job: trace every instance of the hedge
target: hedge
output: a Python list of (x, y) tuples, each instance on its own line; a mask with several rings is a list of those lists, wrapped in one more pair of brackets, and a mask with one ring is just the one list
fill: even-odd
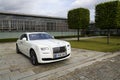
[(96, 21), (95, 26), (102, 29), (109, 29), (120, 28), (120, 1), (110, 1), (112, 2), (101, 3), (103, 4), (99, 4), (96, 6), (96, 10), (95, 23)]

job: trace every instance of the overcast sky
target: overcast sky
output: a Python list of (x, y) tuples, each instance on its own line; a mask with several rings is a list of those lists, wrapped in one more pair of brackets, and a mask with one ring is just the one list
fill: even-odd
[(88, 8), (90, 11), (90, 15), (91, 21), (94, 21), (95, 10), (94, 9), (96, 4), (108, 1), (112, 1), (110, 0), (0, 0), (0, 12), (15, 12), (20, 13), (31, 14), (42, 15), (51, 16), (60, 17), (67, 18), (67, 12), (72, 9), (81, 7), (86, 8)]

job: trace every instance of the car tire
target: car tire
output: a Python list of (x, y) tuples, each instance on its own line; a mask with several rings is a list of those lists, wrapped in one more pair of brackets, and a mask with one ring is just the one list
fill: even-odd
[(33, 50), (30, 51), (30, 55), (31, 63), (34, 65), (38, 65), (38, 62), (35, 51)]
[(16, 53), (20, 54), (21, 53), (17, 44), (16, 45)]

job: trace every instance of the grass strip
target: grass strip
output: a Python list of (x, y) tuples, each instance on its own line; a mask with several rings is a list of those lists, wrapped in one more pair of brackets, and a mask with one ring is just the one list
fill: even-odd
[(98, 51), (105, 52), (112, 52), (119, 51), (120, 49), (120, 37), (111, 37), (110, 40), (110, 44), (108, 45), (106, 41), (106, 38), (96, 38), (90, 39), (80, 40), (79, 42), (76, 40), (71, 40), (68, 42), (70, 42), (72, 47), (75, 48), (85, 49), (90, 50)]

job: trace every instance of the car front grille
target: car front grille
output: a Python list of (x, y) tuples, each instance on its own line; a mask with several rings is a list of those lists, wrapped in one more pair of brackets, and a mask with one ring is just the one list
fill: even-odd
[(64, 46), (62, 47), (57, 47), (53, 48), (53, 53), (59, 53), (66, 52), (66, 47)]

